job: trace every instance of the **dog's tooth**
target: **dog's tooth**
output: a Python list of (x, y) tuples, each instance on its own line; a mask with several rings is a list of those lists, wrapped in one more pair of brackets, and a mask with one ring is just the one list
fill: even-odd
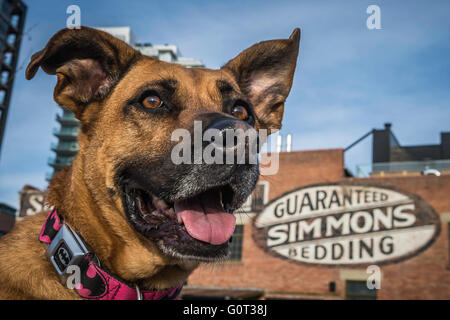
[(183, 224), (183, 221), (181, 217), (181, 214), (177, 214), (177, 221), (179, 224)]
[(147, 214), (143, 216), (144, 221), (149, 224), (152, 223), (151, 216)]
[(170, 229), (173, 224), (173, 223), (169, 221), (167, 222), (162, 223), (159, 225), (160, 229), (164, 230), (164, 229), (168, 230), (166, 229)]
[(177, 214), (175, 212), (174, 208), (170, 208), (164, 211), (165, 215), (173, 219), (177, 219), (178, 221)]
[[(145, 210), (143, 210), (143, 206), (140, 198), (138, 196), (136, 199), (138, 209), (141, 213), (145, 213)], [(132, 205), (135, 206), (135, 203), (133, 199), (132, 201)]]
[(164, 209), (167, 209), (169, 207), (167, 203), (163, 200), (160, 200), (161, 207)]
[(168, 207), (167, 203), (162, 199), (160, 199), (154, 196), (152, 196), (152, 199), (153, 203), (155, 206), (156, 207), (163, 210), (167, 209)]

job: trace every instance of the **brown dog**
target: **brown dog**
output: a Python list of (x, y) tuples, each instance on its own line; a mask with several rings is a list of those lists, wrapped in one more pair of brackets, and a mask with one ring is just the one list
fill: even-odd
[[(231, 128), (280, 129), (285, 102), (291, 87), (298, 54), (300, 30), (296, 29), (288, 39), (261, 42), (245, 50), (218, 70), (191, 69), (144, 56), (123, 42), (106, 33), (86, 27), (77, 30), (63, 29), (53, 36), (43, 50), (34, 54), (26, 71), (26, 79), (32, 79), (40, 66), (46, 73), (58, 76), (53, 98), (57, 103), (71, 110), (81, 122), (79, 137), (79, 151), (71, 166), (57, 173), (50, 183), (47, 202), (83, 240), (108, 272), (131, 286), (137, 285), (142, 289), (161, 290), (181, 285), (200, 262), (224, 259), (228, 252), (228, 241), (234, 229), (233, 211), (241, 206), (255, 186), (259, 173), (257, 164), (175, 164), (171, 159), (171, 152), (175, 144), (170, 138), (173, 131), (181, 128), (192, 132), (195, 120), (202, 121), (202, 128), (215, 128), (221, 132)], [(48, 211), (26, 219), (0, 240), (0, 299), (81, 299), (78, 291), (68, 289), (46, 255), (46, 246), (38, 239)]]

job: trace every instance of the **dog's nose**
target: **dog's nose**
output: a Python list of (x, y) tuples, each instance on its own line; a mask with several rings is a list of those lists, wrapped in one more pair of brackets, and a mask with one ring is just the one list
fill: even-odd
[(258, 147), (258, 135), (255, 129), (245, 122), (236, 119), (222, 118), (211, 123), (205, 130), (204, 135), (210, 136), (210, 144), (208, 144), (214, 148), (212, 151), (214, 157), (215, 153), (219, 152), (218, 156), (223, 155), (224, 163), (231, 164), (239, 164), (248, 163), (252, 156), (257, 156)]

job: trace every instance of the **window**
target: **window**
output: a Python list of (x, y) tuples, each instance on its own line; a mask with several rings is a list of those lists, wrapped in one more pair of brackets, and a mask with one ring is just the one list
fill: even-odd
[(251, 208), (253, 212), (258, 212), (262, 210), (263, 210), (265, 204), (267, 203), (268, 199), (268, 182), (264, 181), (260, 181), (256, 186), (251, 196)]
[(265, 193), (265, 189), (266, 185), (264, 184), (257, 184), (252, 194), (252, 207), (253, 211), (260, 211), (264, 208), (265, 200), (265, 196), (264, 198)]
[(10, 23), (14, 28), (18, 28), (19, 22), (20, 20), (20, 16), (16, 14), (15, 14), (11, 16)]
[(232, 242), (229, 245), (230, 254), (228, 260), (231, 261), (241, 261), (242, 259), (242, 250), (243, 236), (243, 232), (244, 226), (242, 225), (236, 225), (234, 233), (232, 238)]
[(243, 213), (248, 212), (258, 212), (262, 210), (264, 206), (268, 201), (268, 191), (269, 184), (265, 181), (259, 181), (251, 195), (247, 198), (245, 202), (239, 210), (239, 212)]
[(0, 81), (2, 84), (7, 85), (9, 80), (10, 73), (7, 71), (3, 71), (0, 76)]
[(9, 34), (7, 37), (7, 43), (11, 46), (15, 46), (16, 36), (15, 34)]
[(351, 300), (376, 300), (377, 296), (376, 289), (369, 289), (367, 286), (367, 282), (365, 281), (361, 281), (347, 280), (346, 283), (346, 299)]

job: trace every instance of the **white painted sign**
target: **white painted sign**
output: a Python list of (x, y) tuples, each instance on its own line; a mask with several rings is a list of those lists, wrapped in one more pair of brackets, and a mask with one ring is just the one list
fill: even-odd
[(277, 256), (308, 264), (333, 265), (360, 265), (392, 263), (418, 254), (432, 243), (440, 231), (440, 222), (436, 213), (426, 202), (416, 195), (393, 188), (362, 184), (344, 183), (304, 187), (285, 194), (269, 203), (254, 221), (254, 240), (267, 251)]
[(47, 192), (31, 187), (27, 187), (29, 188), (25, 188), (19, 192), (20, 198), (20, 206), (18, 216), (18, 218), (23, 218), (27, 216), (31, 216), (43, 211), (50, 210), (45, 205), (45, 193)]

